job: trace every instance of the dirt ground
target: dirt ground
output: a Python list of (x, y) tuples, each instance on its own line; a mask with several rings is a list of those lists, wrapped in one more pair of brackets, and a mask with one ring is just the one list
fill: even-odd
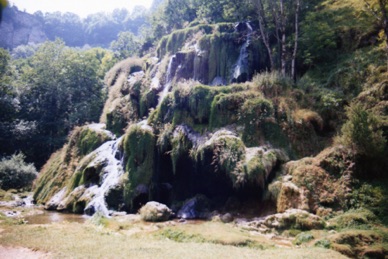
[(26, 248), (18, 247), (6, 247), (0, 246), (0, 259), (21, 259), (25, 258), (32, 259), (43, 259), (52, 258), (49, 254), (37, 251), (34, 251)]

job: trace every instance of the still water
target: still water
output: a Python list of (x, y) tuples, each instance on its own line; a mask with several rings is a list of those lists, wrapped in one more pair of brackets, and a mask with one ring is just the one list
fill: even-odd
[(42, 212), (44, 213), (31, 216), (24, 217), (28, 224), (49, 224), (54, 223), (71, 222), (84, 223), (89, 217), (85, 215), (74, 214), (62, 213), (50, 211), (44, 211)]

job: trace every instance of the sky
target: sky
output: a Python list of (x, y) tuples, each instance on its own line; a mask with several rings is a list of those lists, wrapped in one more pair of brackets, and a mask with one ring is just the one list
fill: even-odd
[(70, 12), (78, 14), (81, 18), (85, 18), (88, 14), (100, 12), (101, 11), (110, 12), (117, 8), (125, 8), (131, 11), (134, 6), (139, 5), (146, 6), (144, 7), (148, 8), (152, 5), (153, 0), (8, 0), (12, 5), (12, 3), (17, 6), (19, 10), (23, 11), (25, 10), (29, 13), (33, 13), (39, 10), (43, 12), (53, 12), (57, 11), (66, 12)]

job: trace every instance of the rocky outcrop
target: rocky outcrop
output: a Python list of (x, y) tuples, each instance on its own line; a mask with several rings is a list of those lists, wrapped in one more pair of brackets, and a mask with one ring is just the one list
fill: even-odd
[(41, 43), (47, 40), (47, 36), (44, 31), (43, 22), (36, 17), (32, 15), (25, 12), (20, 11), (15, 7), (10, 8), (6, 8), (4, 12), (4, 16), (2, 21), (0, 25), (0, 47), (10, 49), (12, 49), (20, 45), (25, 45), (33, 43)]
[(333, 211), (339, 210), (347, 208), (352, 188), (352, 176), (356, 170), (355, 166), (354, 157), (351, 151), (342, 146), (336, 146), (323, 151), (314, 158), (304, 158), (300, 160), (288, 162), (284, 168), (285, 174), (279, 177), (278, 180), (272, 183), (269, 188), (270, 192), (277, 203), (277, 208), (278, 212), (283, 212), (292, 208), (306, 210), (323, 216)]
[(313, 214), (307, 212), (303, 210), (295, 209), (291, 209), (282, 213), (278, 213), (266, 217), (255, 219), (249, 221), (236, 219), (236, 223), (243, 228), (248, 230), (255, 231), (265, 234), (272, 233), (276, 234), (287, 229), (311, 230), (316, 229), (322, 229), (325, 227), (325, 223), (322, 218)]

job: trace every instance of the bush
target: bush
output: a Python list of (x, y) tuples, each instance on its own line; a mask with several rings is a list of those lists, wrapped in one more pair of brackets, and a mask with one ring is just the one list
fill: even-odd
[(353, 103), (347, 109), (347, 115), (349, 120), (346, 122), (342, 128), (342, 141), (346, 146), (350, 147), (357, 153), (363, 155), (370, 156), (368, 157), (378, 156), (382, 154), (385, 148), (386, 140), (381, 129), (379, 129), (379, 119), (370, 112), (368, 111), (360, 104)]
[(296, 245), (300, 245), (304, 243), (306, 243), (314, 239), (314, 236), (310, 233), (303, 232), (299, 234), (298, 234), (295, 239), (293, 243)]
[(314, 246), (323, 248), (330, 249), (331, 247), (331, 243), (330, 241), (326, 239), (321, 239), (323, 240), (318, 240), (314, 245)]
[(0, 188), (5, 190), (12, 189), (18, 189), (31, 186), (33, 181), (37, 175), (37, 171), (33, 164), (28, 164), (24, 161), (26, 157), (21, 153), (12, 155), (10, 158), (3, 158), (0, 162)]
[(254, 86), (258, 89), (263, 92), (265, 96), (270, 97), (274, 97), (278, 96), (293, 85), (292, 79), (288, 77), (286, 77), (275, 71), (276, 72), (265, 72), (258, 74), (254, 76), (252, 81)]
[(356, 229), (369, 228), (368, 224), (376, 223), (377, 218), (376, 217), (372, 212), (366, 209), (361, 209), (353, 210), (353, 209), (348, 211), (343, 214), (337, 216), (330, 220), (330, 225), (335, 228), (339, 229), (346, 228), (358, 228)]

